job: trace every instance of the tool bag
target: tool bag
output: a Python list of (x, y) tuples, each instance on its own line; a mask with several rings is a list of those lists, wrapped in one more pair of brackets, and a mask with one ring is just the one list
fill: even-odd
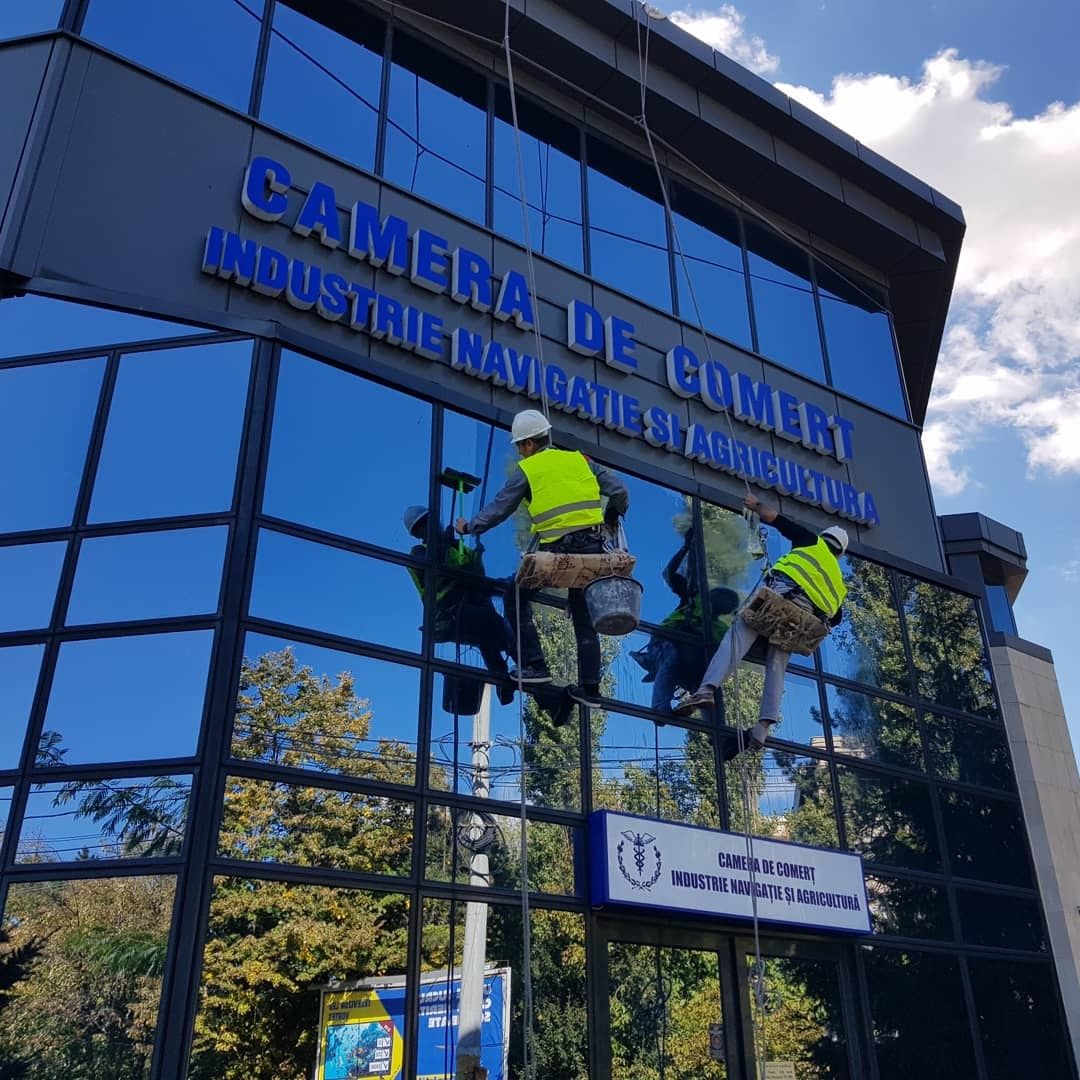
[(610, 577), (630, 577), (636, 564), (636, 558), (625, 549), (625, 539), (620, 526), (621, 544), (618, 537), (600, 554), (577, 554), (546, 552), (542, 550), (531, 550), (523, 555), (515, 580), (522, 589), (539, 590), (548, 587), (581, 589), (600, 579)]
[(741, 617), (748, 627), (767, 639), (771, 645), (788, 652), (810, 656), (828, 634), (828, 627), (817, 615), (795, 604), (765, 585), (758, 588), (741, 611)]

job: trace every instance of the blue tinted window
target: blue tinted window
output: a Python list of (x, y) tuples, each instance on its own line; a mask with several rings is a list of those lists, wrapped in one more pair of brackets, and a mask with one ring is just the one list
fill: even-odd
[(405, 567), (384, 563), (372, 558), (263, 529), (260, 534), (250, 610), (254, 616), (399, 648), (417, 650), (420, 644), (421, 600)]
[(94, 779), (35, 785), (28, 796), (16, 856), (17, 863), (64, 862), (106, 858), (165, 857), (180, 854), (190, 793), (190, 776), (159, 776), (151, 777)]
[(105, 362), (98, 358), (60, 363), (32, 365), (0, 371), (0, 532), (70, 526), (86, 456)]
[(203, 707), (213, 633), (202, 631), (119, 637), (65, 642), (60, 649), (38, 753), (38, 765), (52, 765), (181, 757), (195, 754)]
[(11, 805), (13, 792), (13, 788), (9, 786), (0, 787), (0, 844), (2, 844), (6, 830), (7, 824), (10, 814)]
[[(452, 523), (459, 515), (470, 519), (491, 500), (517, 466), (519, 456), (512, 446), (507, 431), (447, 410), (444, 414), (442, 465), (481, 478), (481, 485), (461, 497), (455, 489), (444, 485), (440, 488), (441, 505), (440, 530)], [(487, 576), (497, 578), (507, 577), (516, 573), (521, 553), (521, 541), (527, 542), (527, 533), (518, 528), (519, 518), (515, 516), (499, 527), (484, 534), (480, 540), (483, 547), (483, 564)]]
[(990, 614), (992, 628), (998, 632), (1013, 635), (1018, 634), (1013, 611), (1006, 590), (1002, 585), (985, 585), (985, 595)]
[(425, 402), (299, 355), (284, 353), (281, 360), (264, 505), (267, 514), (405, 551), (414, 543), (401, 523), (406, 506), (427, 503), (430, 468), (431, 406)]
[(482, 224), (485, 219), (486, 138), (486, 108), (487, 86), (485, 78), (400, 32), (394, 35), (384, 175), (392, 182)]
[(592, 277), (665, 310), (671, 310), (672, 304), (666, 223), (657, 180), (652, 165), (629, 156), (601, 141), (590, 137), (587, 144), (591, 263)]
[[(528, 101), (519, 98), (517, 102), (522, 164), (529, 207), (529, 238), (533, 249), (580, 270), (583, 266), (580, 145), (578, 128), (560, 120)], [(497, 87), (495, 96), (494, 151), (494, 228), (497, 233), (520, 243), (524, 242), (518, 171), (509, 94), (505, 88)]]
[(41, 628), (49, 625), (67, 542), (54, 542), (37, 544), (0, 547), (0, 632)]
[(747, 348), (752, 346), (744, 268), (738, 220), (734, 212), (679, 184), (673, 184), (671, 191), (676, 232), (688, 265), (693, 288), (692, 296), (683, 262), (676, 249), (675, 265), (680, 317), (696, 325), (700, 321), (693, 302), (695, 297), (707, 330)]
[(419, 669), (251, 632), (245, 638), (243, 667), (232, 740), (233, 756), (285, 766), (407, 784), (415, 783), (420, 684)]
[(115, 310), (63, 301), (38, 295), (27, 295), (22, 297), (0, 300), (0, 357), (10, 357), (88, 348), (122, 343), (204, 333), (203, 329)]
[(18, 767), (27, 725), (33, 703), (44, 648), (44, 644), (31, 644), (0, 649), (0, 685), (4, 686), (0, 698), (0, 769), (12, 769)]
[(213, 613), (217, 610), (227, 526), (178, 530), (89, 538), (82, 541), (67, 618), (67, 624), (107, 622)]
[(237, 109), (247, 110), (260, 28), (262, 0), (249, 0), (245, 3), (234, 0), (186, 0), (182, 3), (147, 3), (143, 0), (91, 0), (82, 33), (88, 38), (147, 67)]
[(777, 235), (748, 221), (746, 231), (750, 275), (760, 353), (803, 374), (820, 381), (826, 380), (808, 257), (802, 251)]
[(818, 263), (817, 276), (826, 344), (833, 386), (841, 391), (900, 417), (906, 417), (901, 381), (888, 314), (876, 292), (869, 287), (857, 287)]
[(11, 38), (56, 28), (64, 5), (64, 0), (35, 0), (31, 3), (21, 3), (14, 0), (9, 0), (0, 7), (0, 39)]
[(374, 164), (382, 63), (383, 25), (346, 5), (322, 12), (322, 17), (334, 22), (333, 30), (283, 3), (276, 4), (259, 117), (278, 128), (297, 135), (326, 150), (370, 171)]
[(121, 360), (89, 514), (91, 522), (148, 518), (227, 510), (231, 506), (250, 366), (251, 342), (242, 341), (125, 355)]

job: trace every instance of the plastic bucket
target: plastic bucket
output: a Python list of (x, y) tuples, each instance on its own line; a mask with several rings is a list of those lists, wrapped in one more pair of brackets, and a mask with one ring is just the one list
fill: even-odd
[(474, 716), (480, 711), (484, 684), (481, 680), (467, 677), (446, 675), (443, 681), (442, 708), (445, 713), (460, 716)]
[(621, 636), (632, 632), (639, 625), (641, 601), (643, 586), (633, 578), (614, 576), (598, 578), (588, 585), (584, 591), (590, 618), (596, 631), (601, 634), (612, 636)]

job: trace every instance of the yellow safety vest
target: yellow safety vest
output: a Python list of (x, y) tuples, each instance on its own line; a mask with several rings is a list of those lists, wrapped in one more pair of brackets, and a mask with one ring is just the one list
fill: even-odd
[(531, 531), (538, 536), (541, 543), (550, 543), (572, 532), (599, 525), (603, 519), (599, 485), (583, 453), (548, 448), (518, 462), (529, 483), (531, 499), (527, 504), (531, 519)]
[(831, 618), (842, 606), (847, 591), (838, 560), (826, 542), (819, 537), (814, 545), (794, 548), (774, 565), (773, 570), (785, 575), (802, 589), (815, 607)]

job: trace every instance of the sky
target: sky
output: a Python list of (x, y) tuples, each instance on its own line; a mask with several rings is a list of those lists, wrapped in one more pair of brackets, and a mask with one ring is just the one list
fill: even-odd
[(1074, 59), (1080, 35), (1080, 6), (1073, 0), (1032, 0), (1024, 4), (999, 0), (910, 0), (906, 5), (870, 0), (770, 0), (766, 3), (663, 5), (671, 19), (962, 205), (968, 226), (923, 437), (938, 513), (978, 511), (1024, 533), (1030, 573), (1015, 608), (1020, 635), (1052, 649), (1075, 750), (1080, 746), (1080, 674), (1072, 615), (1080, 601), (1080, 208), (1080, 70)]

